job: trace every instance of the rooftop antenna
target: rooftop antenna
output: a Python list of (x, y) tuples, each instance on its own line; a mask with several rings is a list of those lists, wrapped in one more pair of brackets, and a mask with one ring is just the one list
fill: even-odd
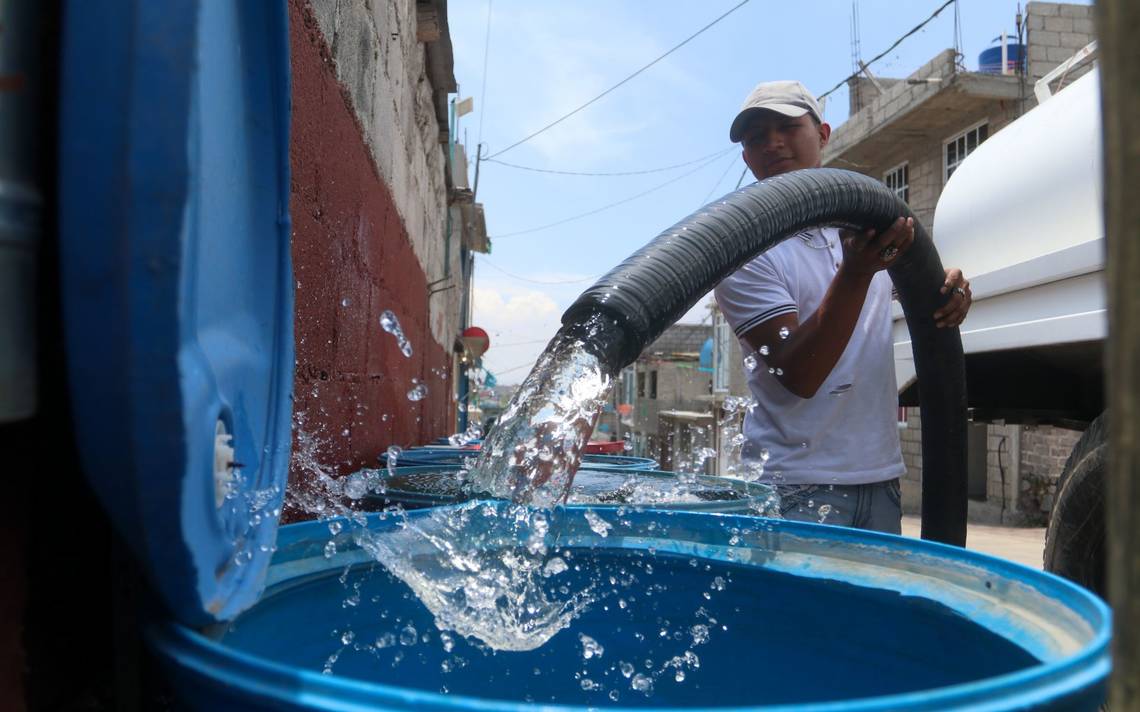
[(954, 37), (955, 65), (963, 71), (965, 71), (965, 64), (964, 66), (965, 56), (963, 50), (960, 11), (960, 4), (958, 0), (954, 0)]
[[(851, 49), (851, 74), (856, 75), (862, 70), (861, 49), (861, 42), (859, 24), (859, 11), (858, 0), (852, 0), (850, 27)], [(851, 110), (852, 114), (862, 108), (862, 94), (856, 82)]]

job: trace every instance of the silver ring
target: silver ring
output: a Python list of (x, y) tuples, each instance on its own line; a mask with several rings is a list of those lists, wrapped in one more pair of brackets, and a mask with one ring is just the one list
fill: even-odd
[(966, 294), (966, 293), (964, 289), (960, 287), (954, 287), (953, 292), (965, 298)]
[(894, 245), (890, 245), (880, 250), (880, 255), (883, 260), (890, 260), (894, 258), (898, 253), (898, 249)]

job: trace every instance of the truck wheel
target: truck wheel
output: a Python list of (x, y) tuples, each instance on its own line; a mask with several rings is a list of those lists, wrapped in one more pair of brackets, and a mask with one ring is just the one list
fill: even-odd
[(1093, 421), (1073, 448), (1058, 481), (1055, 501), (1046, 532), (1044, 559), (1044, 570), (1066, 577), (1103, 597), (1107, 596), (1105, 576), (1106, 548), (1106, 524), (1105, 497), (1107, 457), (1107, 414), (1103, 413)]

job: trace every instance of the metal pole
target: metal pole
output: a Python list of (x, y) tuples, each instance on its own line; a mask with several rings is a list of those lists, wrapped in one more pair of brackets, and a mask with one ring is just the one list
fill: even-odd
[(477, 145), (477, 155), (473, 186), (472, 197), (473, 203), (475, 200), (477, 195), (479, 180), (479, 172), (481, 160), (482, 144)]
[(1101, 0), (1097, 4), (1097, 26), (1100, 37), (1104, 152), (1109, 332), (1107, 362), (1107, 384), (1110, 445), (1107, 512), (1109, 597), (1114, 611), (1113, 672), (1110, 687), (1110, 710), (1140, 710), (1140, 292), (1135, 281), (1140, 274), (1140, 202), (1134, 198), (1140, 191), (1140, 57), (1133, 42), (1140, 33), (1140, 6), (1132, 0)]

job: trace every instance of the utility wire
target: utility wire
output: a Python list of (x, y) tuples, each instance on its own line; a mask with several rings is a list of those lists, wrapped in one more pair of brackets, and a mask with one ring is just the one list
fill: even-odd
[[(896, 40), (892, 45), (882, 52), (863, 64), (864, 68), (868, 67), (886, 55), (894, 49), (906, 39), (919, 31), (926, 25), (938, 16), (944, 10), (951, 5), (957, 0), (946, 0), (936, 11), (922, 22)], [(817, 97), (817, 100), (821, 100), (836, 91), (849, 81), (857, 77), (862, 72), (856, 72), (843, 79), (830, 89)]]
[(541, 231), (586, 217), (593, 215), (629, 202), (654, 192), (691, 175), (712, 163), (715, 158), (706, 161), (686, 172), (654, 187), (621, 200), (602, 206), (598, 208), (551, 223), (518, 231), (490, 236), (493, 240)]
[(735, 161), (731, 161), (726, 167), (710, 190), (701, 201), (698, 207), (701, 207), (708, 203), (710, 199), (723, 181), (725, 177), (731, 170), (735, 164)]
[(479, 264), (484, 264), (492, 267), (503, 274), (517, 280), (534, 284), (545, 285), (576, 284), (596, 280), (599, 275), (579, 279), (555, 281), (543, 281), (531, 279), (514, 274), (500, 267), (484, 257), (479, 262)]
[(712, 27), (750, 1), (751, 0), (742, 0), (742, 1), (661, 55), (593, 98), (552, 122), (505, 148), (487, 157), (494, 158), (526, 142), (551, 128), (584, 109), (628, 82), (663, 59), (682, 47), (701, 34)]
[(477, 147), (482, 145), (482, 134), (484, 123), (484, 114), (486, 106), (486, 94), (487, 74), (492, 13), (492, 0), (488, 0), (483, 67), (482, 85), (479, 96), (480, 106), (480, 111)]
[(734, 190), (739, 189), (743, 181), (749, 170), (747, 164), (744, 169), (743, 169), (735, 187)]
[(496, 348), (504, 348), (525, 345), (532, 345), (538, 343), (546, 343), (550, 341), (550, 338), (546, 338), (542, 339), (532, 340), (527, 341), (507, 343), (503, 344), (496, 344)]
[(540, 168), (520, 165), (494, 159), (484, 159), (484, 161), (522, 170), (550, 174), (580, 176), (601, 177), (627, 176), (642, 175), (663, 172), (695, 164), (709, 159), (718, 157), (734, 150), (735, 146), (682, 163), (642, 170), (614, 172), (596, 172), (570, 171)]

